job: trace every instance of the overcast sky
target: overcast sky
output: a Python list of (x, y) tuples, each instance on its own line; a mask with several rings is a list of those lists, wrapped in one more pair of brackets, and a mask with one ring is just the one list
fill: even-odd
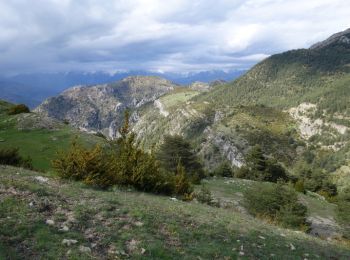
[(71, 71), (75, 70), (92, 71), (141, 70), (183, 72), (219, 69), (224, 70), (246, 68), (271, 54), (294, 48), (306, 48), (313, 43), (324, 39), (334, 33), (350, 27), (350, 0), (29, 0), (0, 0), (0, 72), (7, 73)]

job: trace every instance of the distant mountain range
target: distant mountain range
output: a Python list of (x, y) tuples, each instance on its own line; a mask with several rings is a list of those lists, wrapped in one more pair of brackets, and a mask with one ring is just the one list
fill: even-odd
[(247, 71), (245, 70), (240, 70), (224, 71), (216, 70), (214, 71), (206, 71), (194, 73), (180, 74), (182, 73), (161, 73), (145, 71), (136, 71), (120, 72), (113, 74), (102, 72), (89, 73), (81, 72), (55, 73), (20, 74), (15, 76), (7, 77), (0, 77), (0, 98), (15, 103), (23, 103), (33, 108), (37, 106), (45, 99), (49, 97), (58, 95), (61, 92), (70, 87), (77, 85), (94, 85), (114, 82), (130, 76), (159, 76), (178, 84), (186, 85), (198, 81), (209, 83), (216, 80), (221, 80), (230, 81), (235, 79)]

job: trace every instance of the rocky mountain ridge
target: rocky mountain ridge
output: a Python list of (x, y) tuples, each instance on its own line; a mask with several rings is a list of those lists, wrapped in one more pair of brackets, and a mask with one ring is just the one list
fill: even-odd
[(179, 86), (167, 80), (158, 77), (146, 76), (136, 76), (134, 77), (129, 77), (113, 83), (93, 86), (77, 86), (66, 90), (56, 97), (49, 98), (36, 108), (35, 112), (64, 121), (68, 122), (72, 125), (82, 130), (96, 132), (101, 132), (110, 137), (115, 137), (118, 127), (123, 116), (123, 112), (126, 108), (135, 109), (149, 102), (153, 102), (159, 97), (175, 89)]
[(346, 30), (345, 31), (334, 34), (324, 41), (319, 42), (315, 44), (310, 47), (311, 50), (321, 49), (331, 45), (335, 43), (342, 44), (349, 44), (350, 46), (350, 28)]

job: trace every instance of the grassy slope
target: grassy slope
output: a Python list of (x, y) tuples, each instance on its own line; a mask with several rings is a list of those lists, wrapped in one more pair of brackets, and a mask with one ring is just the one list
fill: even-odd
[(350, 112), (349, 102), (350, 94), (349, 88), (350, 78), (349, 72), (350, 54), (350, 48), (341, 46), (330, 46), (321, 50), (296, 50), (274, 55), (258, 64), (246, 74), (235, 81), (222, 86), (218, 86), (213, 91), (196, 98), (199, 100), (206, 100), (218, 104), (236, 105), (241, 104), (245, 105), (262, 104), (275, 107), (284, 108), (295, 106), (303, 102), (309, 102), (318, 103), (321, 109), (325, 109), (331, 113), (338, 112), (349, 114)]
[[(337, 259), (350, 259), (350, 250), (341, 245), (320, 240), (301, 233), (280, 228), (258, 221), (231, 209), (215, 208), (193, 202), (189, 203), (171, 200), (167, 197), (151, 195), (132, 191), (101, 191), (88, 188), (79, 183), (65, 182), (49, 176), (48, 183), (41, 183), (33, 179), (38, 173), (10, 167), (0, 167), (0, 192), (0, 258), (22, 259), (29, 258), (55, 259), (68, 257), (74, 259), (113, 258), (115, 254), (121, 258), (131, 257), (135, 259), (151, 258), (156, 259), (193, 259), (197, 257), (204, 259), (236, 259), (241, 252), (245, 252), (243, 258), (252, 259), (318, 259), (329, 259), (333, 257)], [(63, 239), (76, 239), (78, 243), (69, 247), (61, 243)], [(91, 254), (78, 252), (81, 245), (92, 248)], [(58, 231), (64, 221), (70, 228), (68, 232)], [(52, 227), (44, 223), (48, 218), (56, 221)]]
[[(37, 128), (35, 126), (37, 118), (41, 122), (45, 122), (35, 114), (26, 115), (24, 114), (10, 116), (6, 114), (6, 109), (12, 104), (0, 101), (0, 138), (3, 142), (0, 142), (0, 148), (4, 148), (19, 147), (21, 155), (26, 157), (29, 156), (33, 159), (33, 164), (36, 169), (41, 170), (46, 170), (50, 169), (50, 161), (54, 158), (57, 151), (62, 149), (66, 149), (69, 145), (74, 136), (78, 136), (80, 141), (88, 145), (91, 144), (102, 141), (101, 138), (77, 131), (66, 125), (56, 122), (53, 129)], [(24, 125), (28, 125), (28, 128), (21, 129), (18, 125), (19, 119)]]
[[(242, 193), (250, 187), (256, 184), (256, 182), (248, 180), (241, 179), (221, 178), (215, 178), (205, 182), (204, 184), (211, 190), (213, 197), (223, 200), (232, 201), (234, 200), (239, 201), (241, 206), (243, 205), (243, 200)], [(319, 198), (318, 196), (306, 195), (299, 193), (300, 200), (304, 202), (308, 208), (308, 215), (314, 217), (318, 217), (335, 219), (335, 213), (336, 205), (330, 203), (325, 200)], [(263, 183), (263, 185), (275, 185), (270, 183)]]

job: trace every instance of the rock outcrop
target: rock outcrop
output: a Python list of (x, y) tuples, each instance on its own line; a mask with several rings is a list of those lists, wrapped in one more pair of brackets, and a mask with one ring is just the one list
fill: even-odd
[(158, 98), (174, 89), (176, 85), (167, 80), (157, 77), (144, 76), (127, 77), (120, 81), (108, 84), (89, 86), (75, 86), (63, 92), (59, 95), (48, 99), (35, 109), (35, 112), (60, 120), (69, 122), (73, 126), (85, 131), (92, 132), (101, 132), (112, 138), (116, 136), (116, 130), (120, 125), (123, 115), (123, 111), (127, 108), (132, 110), (141, 106), (149, 102), (153, 102)]

